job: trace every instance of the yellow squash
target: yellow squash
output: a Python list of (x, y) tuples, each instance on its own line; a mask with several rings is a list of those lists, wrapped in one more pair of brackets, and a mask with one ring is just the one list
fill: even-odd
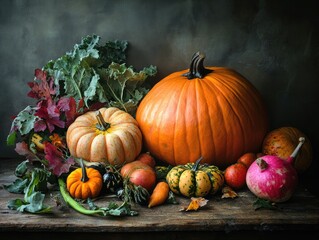
[(223, 186), (224, 182), (224, 176), (222, 172), (216, 166), (212, 165), (204, 164), (200, 164), (201, 158), (194, 163), (188, 163), (184, 165), (178, 165), (174, 167), (170, 170), (166, 176), (166, 180), (170, 188), (174, 193), (188, 197), (203, 197), (207, 195), (216, 193)]

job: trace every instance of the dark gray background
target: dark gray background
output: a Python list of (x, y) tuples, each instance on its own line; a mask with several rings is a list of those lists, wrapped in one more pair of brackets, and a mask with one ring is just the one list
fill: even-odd
[(206, 53), (205, 64), (211, 66), (225, 66), (233, 68), (248, 78), (259, 90), (267, 103), (272, 128), (283, 126), (295, 126), (308, 135), (314, 147), (315, 157), (313, 165), (302, 180), (314, 192), (319, 191), (313, 182), (317, 182), (319, 129), (317, 116), (319, 99), (318, 94), (319, 59), (318, 36), (318, 10), (315, 6), (315, 1), (290, 1), (282, 0), (260, 1), (246, 0), (238, 1), (224, 0), (201, 1), (195, 0), (181, 1), (104, 0), (1, 0), (0, 17), (0, 72), (1, 90), (0, 138), (1, 142), (0, 157), (13, 157), (17, 156), (12, 147), (7, 147), (5, 142), (11, 123), (10, 117), (16, 114), (26, 106), (34, 103), (27, 95), (29, 89), (26, 83), (33, 80), (34, 69), (40, 68), (50, 60), (55, 59), (72, 49), (74, 44), (80, 42), (82, 37), (92, 33), (102, 37), (101, 42), (118, 39), (129, 41), (128, 62), (138, 69), (151, 64), (158, 66), (158, 73), (153, 83), (175, 71), (188, 68), (190, 59), (193, 53), (200, 50)]

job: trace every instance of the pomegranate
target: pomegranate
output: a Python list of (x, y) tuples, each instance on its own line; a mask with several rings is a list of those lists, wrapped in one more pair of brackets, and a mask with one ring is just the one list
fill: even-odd
[(258, 197), (262, 199), (268, 200), (272, 202), (284, 202), (290, 199), (293, 194), (298, 183), (298, 174), (296, 170), (293, 166), (294, 160), (300, 149), (305, 141), (304, 137), (299, 138), (299, 143), (287, 160), (285, 160), (277, 156), (270, 155), (266, 155), (258, 158), (251, 164), (247, 171), (246, 178), (246, 182), (247, 186), (252, 193)]

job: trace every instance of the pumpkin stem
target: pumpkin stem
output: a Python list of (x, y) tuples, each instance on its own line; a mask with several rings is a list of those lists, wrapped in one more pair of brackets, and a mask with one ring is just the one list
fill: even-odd
[(207, 74), (212, 72), (212, 70), (204, 68), (203, 62), (205, 58), (205, 54), (200, 52), (198, 52), (194, 54), (192, 58), (189, 70), (190, 71), (182, 75), (185, 76), (189, 79), (198, 78), (203, 79)]
[(87, 182), (89, 179), (87, 175), (86, 168), (84, 165), (83, 161), (84, 160), (80, 159), (80, 162), (82, 170), (82, 176), (81, 181), (83, 182)]
[(304, 143), (305, 142), (305, 138), (304, 137), (300, 137), (299, 139), (299, 143), (295, 149), (294, 150), (292, 154), (288, 157), (287, 161), (292, 164), (300, 149)]
[(193, 167), (192, 166), (192, 171), (196, 171), (198, 167), (200, 162), (203, 158), (202, 155), (195, 163)]
[(96, 124), (96, 128), (97, 128), (102, 131), (106, 131), (109, 127), (110, 129), (110, 123), (107, 123), (104, 119), (100, 111), (96, 111), (96, 116), (98, 123)]

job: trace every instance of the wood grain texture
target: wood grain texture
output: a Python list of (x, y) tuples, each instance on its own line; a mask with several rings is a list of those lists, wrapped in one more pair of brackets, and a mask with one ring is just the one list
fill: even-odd
[[(59, 192), (53, 189), (47, 194), (46, 203), (53, 206), (53, 214), (43, 215), (20, 213), (7, 208), (7, 202), (12, 199), (24, 197), (22, 195), (12, 194), (8, 192), (3, 188), (3, 184), (10, 184), (15, 178), (13, 171), (18, 161), (7, 159), (0, 159), (0, 231), (5, 232), (37, 232), (41, 231), (60, 232), (82, 232), (101, 233), (105, 232), (114, 234), (119, 233), (139, 233), (143, 232), (147, 233), (155, 232), (159, 234), (168, 232), (173, 233), (194, 231), (203, 233), (212, 232), (222, 232), (227, 233), (244, 231), (263, 232), (284, 231), (312, 231), (319, 232), (319, 200), (300, 186), (296, 193), (289, 202), (278, 204), (279, 210), (265, 210), (267, 209), (254, 210), (253, 203), (256, 199), (247, 189), (238, 192), (239, 197), (232, 199), (222, 199), (219, 193), (210, 198), (207, 205), (199, 210), (194, 212), (185, 212), (179, 211), (181, 208), (188, 205), (189, 199), (178, 197), (179, 205), (171, 205), (168, 204), (152, 208), (142, 207), (134, 204), (133, 209), (139, 212), (139, 216), (121, 218), (111, 217), (95, 217), (83, 215), (77, 212), (65, 205), (57, 206), (51, 196), (59, 196)], [(115, 201), (116, 198), (105, 197), (96, 201), (96, 204), (100, 206), (106, 206), (108, 201)]]

